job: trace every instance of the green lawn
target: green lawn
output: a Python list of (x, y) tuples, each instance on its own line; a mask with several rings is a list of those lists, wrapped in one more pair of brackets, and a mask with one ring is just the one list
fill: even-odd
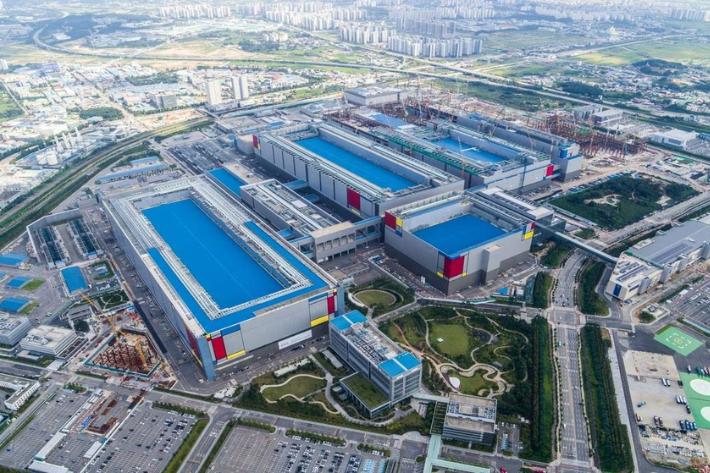
[(372, 307), (375, 305), (385, 306), (390, 306), (396, 302), (396, 297), (388, 292), (380, 290), (373, 289), (359, 292), (355, 295), (358, 300), (370, 307)]
[(107, 309), (118, 306), (125, 303), (129, 302), (129, 298), (123, 290), (119, 290), (106, 294), (102, 295), (98, 297), (98, 302), (102, 309)]
[(409, 343), (413, 346), (417, 348), (425, 344), (426, 327), (424, 321), (418, 313), (410, 313), (383, 326), (386, 335), (395, 341), (404, 343), (404, 339), (395, 325), (399, 326), (404, 333)]
[[(430, 343), (435, 350), (450, 358), (454, 358), (458, 356), (466, 356), (470, 354), (468, 328), (461, 323), (451, 323), (447, 324), (441, 323), (430, 323)], [(438, 339), (443, 339), (442, 343), (438, 342)]]
[(23, 286), (22, 289), (28, 291), (33, 291), (42, 286), (45, 282), (44, 280), (40, 279), (33, 279)]
[[(476, 370), (471, 377), (467, 377), (455, 372), (450, 372), (449, 374), (458, 378), (461, 382), (460, 392), (465, 394), (478, 395), (481, 389), (488, 389), (489, 391), (497, 386), (496, 383), (487, 380), (483, 377), (484, 371), (480, 370)], [(486, 395), (489, 393), (485, 393), (482, 395)]]
[[(588, 188), (582, 191), (554, 199), (549, 203), (593, 222), (609, 230), (616, 230), (638, 221), (653, 211), (686, 200), (698, 193), (689, 186), (647, 177), (637, 179), (629, 175), (624, 175)], [(669, 198), (667, 202), (661, 203), (661, 199), (665, 197)]]
[(2, 84), (0, 87), (0, 123), (22, 115), (23, 113), (21, 109), (7, 92)]
[(24, 315), (25, 315), (29, 314), (32, 310), (39, 306), (39, 303), (37, 302), (32, 302), (29, 304), (19, 312)]
[(387, 402), (387, 398), (366, 378), (360, 373), (359, 373), (340, 381), (344, 384), (366, 405), (371, 409), (379, 406)]
[(319, 390), (326, 386), (326, 381), (323, 379), (316, 379), (306, 376), (302, 376), (296, 375), (288, 380), (286, 385), (272, 388), (265, 388), (262, 393), (266, 399), (274, 401), (287, 394), (292, 394), (299, 398)]

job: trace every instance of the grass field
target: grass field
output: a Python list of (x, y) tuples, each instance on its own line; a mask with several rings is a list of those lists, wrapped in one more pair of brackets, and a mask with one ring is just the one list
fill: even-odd
[(487, 380), (483, 377), (484, 371), (478, 370), (473, 373), (473, 376), (469, 377), (464, 376), (456, 372), (449, 372), (450, 376), (456, 376), (461, 382), (460, 392), (464, 394), (477, 395), (486, 395), (489, 393), (478, 393), (483, 389), (489, 390), (497, 387), (496, 383)]
[(390, 293), (386, 291), (374, 289), (361, 291), (355, 294), (356, 298), (367, 306), (372, 307), (376, 305), (386, 307), (390, 306), (396, 302), (396, 297)]
[(107, 309), (113, 307), (129, 302), (129, 299), (125, 292), (121, 290), (99, 296), (97, 300), (102, 309)]
[(660, 343), (674, 350), (684, 356), (686, 356), (694, 351), (702, 345), (700, 341), (678, 329), (672, 326), (668, 326), (657, 333), (654, 339)]
[(326, 386), (326, 381), (323, 379), (315, 379), (308, 376), (297, 375), (290, 378), (285, 385), (277, 387), (273, 387), (264, 388), (263, 394), (266, 399), (274, 401), (287, 394), (292, 394), (299, 398), (319, 390)]
[(5, 86), (0, 85), (0, 123), (22, 115), (22, 110), (7, 92), (4, 87)]
[(702, 64), (710, 64), (710, 44), (683, 39), (681, 40), (667, 40), (642, 43), (606, 49), (583, 54), (574, 57), (575, 62), (579, 60), (593, 64), (607, 66), (622, 66), (646, 59), (659, 59), (676, 62)]
[(387, 402), (387, 398), (368, 380), (360, 373), (359, 373), (342, 381), (349, 389), (355, 393), (362, 402), (370, 408), (375, 408)]
[(39, 306), (39, 303), (37, 302), (32, 302), (20, 311), (21, 314), (25, 315), (29, 314), (32, 310)]
[[(467, 356), (470, 352), (469, 344), (470, 340), (468, 332), (468, 328), (459, 323), (444, 324), (440, 323), (430, 325), (430, 343), (435, 350), (450, 358), (454, 358), (458, 356)], [(438, 342), (439, 338), (444, 341)]]
[(45, 282), (44, 280), (40, 279), (33, 279), (23, 286), (22, 289), (26, 291), (33, 291), (42, 286)]
[(550, 45), (583, 44), (589, 41), (583, 36), (576, 36), (556, 32), (537, 29), (530, 29), (528, 30), (506, 30), (487, 34), (486, 39), (485, 47), (487, 51), (506, 51), (526, 49)]
[[(606, 229), (613, 230), (619, 229), (643, 219), (647, 215), (655, 210), (673, 205), (678, 202), (685, 200), (697, 194), (695, 190), (686, 185), (646, 177), (636, 178), (628, 175), (624, 175), (617, 178), (611, 179), (578, 192), (554, 199), (549, 203), (595, 223)], [(669, 198), (667, 202), (661, 203), (663, 197)]]

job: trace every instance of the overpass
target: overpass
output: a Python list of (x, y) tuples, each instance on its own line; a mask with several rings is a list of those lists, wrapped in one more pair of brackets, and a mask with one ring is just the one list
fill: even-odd
[(549, 227), (543, 224), (537, 223), (536, 226), (552, 234), (556, 238), (566, 242), (599, 259), (605, 262), (610, 263), (615, 265), (619, 259), (589, 245), (586, 243)]

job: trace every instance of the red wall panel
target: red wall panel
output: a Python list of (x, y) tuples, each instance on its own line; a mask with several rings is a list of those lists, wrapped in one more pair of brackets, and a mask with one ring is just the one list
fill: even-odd
[(327, 302), (327, 308), (328, 314), (331, 314), (335, 313), (336, 307), (335, 300), (335, 296), (332, 295), (328, 297)]
[(216, 337), (211, 339), (211, 341), (215, 355), (215, 357), (218, 361), (227, 357), (227, 355), (223, 339), (220, 335), (220, 337)]
[(548, 177), (552, 175), (554, 171), (554, 165), (549, 165), (546, 171), (546, 177)]
[(349, 206), (358, 210), (360, 210), (361, 206), (360, 205), (360, 195), (355, 191), (349, 188), (347, 190), (347, 202)]
[(461, 275), (463, 272), (465, 258), (466, 257), (462, 256), (452, 260), (448, 258), (445, 258), (443, 272), (444, 276), (448, 278), (452, 278)]
[(385, 225), (390, 228), (394, 230), (396, 230), (396, 217), (390, 213), (386, 212), (385, 215)]

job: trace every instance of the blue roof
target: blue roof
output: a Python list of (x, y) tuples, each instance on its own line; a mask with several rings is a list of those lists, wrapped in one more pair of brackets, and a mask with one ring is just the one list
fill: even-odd
[[(246, 320), (253, 318), (255, 312), (291, 299), (299, 297), (309, 293), (327, 288), (328, 284), (315, 273), (305, 264), (280, 245), (264, 231), (252, 222), (248, 222), (244, 225), (262, 241), (269, 246), (312, 283), (312, 286), (294, 291), (290, 293), (230, 314), (215, 320), (210, 319), (172, 270), (158, 250), (154, 248), (148, 249), (148, 253), (206, 332), (213, 333), (235, 326)], [(230, 271), (240, 276), (243, 281), (253, 281), (253, 274), (243, 274), (244, 268), (230, 263)], [(231, 279), (221, 290), (235, 291)], [(198, 265), (203, 265), (211, 272), (214, 268), (208, 263), (198, 262)], [(203, 240), (205, 229), (200, 227), (200, 239)], [(211, 284), (223, 284), (223, 281), (212, 281)], [(224, 255), (219, 253), (220, 260), (224, 261)], [(198, 277), (198, 282), (206, 288), (203, 282)], [(193, 268), (186, 264), (191, 273)], [(275, 290), (281, 290), (279, 285)], [(252, 264), (258, 264), (254, 260)]]
[(14, 312), (18, 312), (26, 305), (31, 301), (26, 299), (10, 297), (3, 300), (0, 304), (0, 309)]
[(1, 273), (0, 271), (0, 280), (2, 280), (6, 275), (5, 273)]
[(218, 168), (208, 172), (214, 177), (222, 184), (235, 194), (240, 197), (240, 187), (246, 184), (246, 182), (239, 178), (228, 170), (224, 168)]
[(402, 364), (406, 369), (411, 369), (421, 365), (421, 362), (412, 354), (407, 352), (400, 355), (396, 358), (398, 362)]
[(27, 260), (28, 256), (20, 254), (6, 253), (8, 254), (0, 255), (0, 264), (4, 265), (13, 266), (17, 266)]
[(384, 125), (396, 128), (399, 127), (409, 125), (409, 123), (395, 117), (392, 117), (382, 113), (376, 113), (368, 116), (368, 117)]
[(403, 373), (407, 370), (395, 361), (395, 359), (390, 359), (380, 364), (379, 367), (381, 369), (391, 377), (394, 377)]
[(463, 142), (459, 143), (459, 141), (451, 138), (442, 139), (433, 141), (431, 142), (438, 146), (460, 154), (470, 159), (481, 162), (494, 163), (507, 160), (504, 158), (496, 155), (492, 153), (475, 148)]
[(353, 311), (342, 315), (331, 320), (331, 324), (332, 324), (340, 331), (346, 330), (348, 328), (352, 325), (358, 323), (364, 323), (367, 319), (363, 314), (358, 311)]
[(297, 141), (298, 145), (312, 152), (381, 188), (388, 188), (393, 191), (397, 191), (416, 186), (415, 182), (362, 157), (356, 155), (346, 150), (319, 137)]
[(236, 242), (190, 199), (187, 199), (142, 210), (144, 214), (161, 237), (220, 308), (228, 308), (282, 290), (283, 286), (261, 265)]
[(88, 288), (87, 284), (79, 267), (75, 266), (61, 269), (61, 274), (70, 293), (74, 293), (76, 291), (82, 291)]
[(19, 288), (21, 287), (31, 280), (31, 278), (27, 277), (15, 277), (9, 281), (6, 285), (9, 287), (15, 288)]
[(409, 353), (403, 353), (394, 358), (381, 363), (379, 367), (386, 372), (389, 376), (394, 377), (420, 365), (420, 363), (414, 356)]
[(157, 162), (160, 160), (157, 156), (150, 156), (148, 157), (132, 160), (131, 159), (130, 164), (133, 166), (140, 165)]
[(470, 214), (463, 215), (431, 226), (415, 232), (414, 235), (434, 247), (448, 256), (457, 257), (464, 251), (496, 239), (507, 232), (481, 219)]
[(98, 181), (101, 182), (109, 181), (137, 175), (145, 173), (168, 168), (168, 165), (164, 163), (160, 163), (152, 165), (145, 166), (132, 169), (109, 174), (103, 176), (98, 178)]

